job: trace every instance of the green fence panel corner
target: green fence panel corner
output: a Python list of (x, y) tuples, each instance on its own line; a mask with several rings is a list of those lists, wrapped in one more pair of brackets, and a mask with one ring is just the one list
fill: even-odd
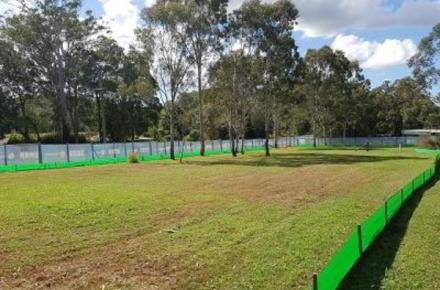
[(377, 237), (383, 230), (391, 219), (395, 216), (402, 207), (407, 199), (411, 197), (414, 192), (429, 182), (437, 172), (437, 164), (440, 159), (440, 152), (436, 157), (436, 163), (424, 171), (412, 180), (400, 190), (394, 194), (378, 209), (359, 226), (356, 230), (352, 232), (348, 238), (326, 265), (319, 274), (314, 276), (313, 285), (313, 290), (336, 290), (342, 281), (362, 255), (367, 248), (372, 244)]
[(349, 271), (359, 258), (360, 256), (358, 234), (357, 229), (350, 234), (348, 238), (341, 247), (324, 268), (319, 274), (317, 278), (317, 289), (322, 290), (328, 290), (335, 289), (343, 279), (348, 271)]

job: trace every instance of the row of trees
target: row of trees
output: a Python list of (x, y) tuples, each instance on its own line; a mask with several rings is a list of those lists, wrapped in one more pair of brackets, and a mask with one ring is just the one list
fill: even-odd
[(44, 140), (48, 132), (54, 132), (54, 142), (78, 142), (97, 131), (101, 142), (134, 139), (142, 135), (171, 141), (171, 157), (174, 158), (174, 140), (184, 138), (201, 141), (201, 156), (205, 153), (204, 139), (230, 138), (234, 156), (243, 149), (243, 139), (247, 137), (264, 137), (266, 141), (266, 154), (269, 155), (268, 138), (282, 135), (311, 134), (315, 136), (344, 136), (399, 135), (402, 128), (433, 127), (440, 125), (440, 109), (431, 101), (440, 75), (437, 61), (440, 24), (421, 43), (419, 53), (410, 61), (416, 76), (386, 83), (372, 90), (357, 62), (349, 61), (341, 51), (334, 51), (328, 46), (307, 51), (304, 57), (300, 56), (292, 34), (299, 14), (294, 4), (287, 0), (281, 0), (268, 4), (255, 0), (247, 1), (238, 9), (228, 14), (228, 0), (160, 0), (142, 12), (143, 25), (136, 30), (137, 43), (124, 51), (111, 37), (105, 26), (89, 12), (80, 17), (81, 0), (38, 0), (30, 7), (23, 1), (19, 14), (2, 19), (0, 30), (0, 136), (15, 130), (22, 134), (25, 142)]

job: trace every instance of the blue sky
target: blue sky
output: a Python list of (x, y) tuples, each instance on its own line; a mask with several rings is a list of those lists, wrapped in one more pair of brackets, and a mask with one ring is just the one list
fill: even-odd
[[(310, 48), (318, 48), (324, 45), (329, 45), (335, 49), (343, 50), (348, 58), (359, 61), (367, 77), (371, 79), (373, 86), (379, 85), (385, 80), (394, 80), (411, 74), (406, 64), (408, 59), (417, 51), (417, 46), (421, 38), (427, 35), (435, 24), (440, 22), (440, 0), (293, 0), (300, 13), (299, 24), (294, 35), (302, 55)], [(155, 0), (83, 0), (83, 11), (90, 9), (97, 16), (101, 17), (113, 31), (113, 36), (122, 46), (127, 47), (134, 41), (134, 28), (141, 24), (139, 15), (142, 8), (153, 4)], [(239, 7), (243, 0), (230, 0), (230, 10)], [(0, 3), (0, 13), (2, 8)]]

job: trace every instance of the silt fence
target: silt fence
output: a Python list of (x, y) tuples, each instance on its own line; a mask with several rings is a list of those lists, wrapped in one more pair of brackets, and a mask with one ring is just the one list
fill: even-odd
[(435, 163), (430, 167), (417, 176), (402, 188), (389, 197), (375, 212), (360, 224), (350, 233), (345, 241), (321, 271), (313, 277), (313, 290), (331, 290), (336, 289), (358, 260), (362, 257), (365, 252), (410, 197), (420, 188), (429, 182), (437, 174), (437, 166), (440, 155), (437, 154)]

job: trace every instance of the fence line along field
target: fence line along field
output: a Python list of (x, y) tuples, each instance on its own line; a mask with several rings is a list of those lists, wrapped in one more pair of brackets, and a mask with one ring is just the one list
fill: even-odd
[(40, 287), (70, 288), (187, 289), (309, 289), (312, 272), (319, 271), (357, 223), (366, 217), (391, 194), (432, 163), (432, 156), (415, 154), (412, 150), (378, 149), (368, 151), (349, 149), (289, 149), (275, 150), (269, 159), (261, 153), (249, 153), (234, 159), (224, 155), (189, 158), (180, 162), (164, 161), (153, 163), (125, 164), (46, 171), (21, 172), (0, 174), (0, 289), (20, 288), (33, 289)]

